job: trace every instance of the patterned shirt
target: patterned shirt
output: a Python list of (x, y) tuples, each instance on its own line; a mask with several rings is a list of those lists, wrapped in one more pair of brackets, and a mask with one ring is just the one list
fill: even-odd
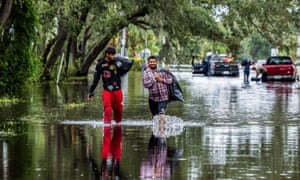
[(112, 91), (116, 90), (121, 89), (121, 79), (120, 68), (121, 64), (117, 61), (116, 60), (108, 61), (103, 58), (99, 60), (96, 66), (94, 73), (94, 79), (89, 91), (91, 94), (94, 91), (102, 75), (103, 88), (106, 90)]
[[(168, 90), (167, 85), (172, 83), (172, 76), (164, 72), (159, 72), (158, 69), (156, 69), (152, 70), (151, 68), (147, 68), (143, 73), (142, 77), (143, 85), (144, 87), (149, 89), (149, 99), (150, 99), (156, 102), (167, 101), (168, 99)], [(160, 82), (156, 81), (154, 75), (155, 73), (159, 73), (161, 77), (163, 80), (163, 82)]]

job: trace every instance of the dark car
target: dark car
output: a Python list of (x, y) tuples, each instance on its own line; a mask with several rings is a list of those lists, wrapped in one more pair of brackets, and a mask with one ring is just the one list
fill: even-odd
[(225, 56), (213, 54), (202, 61), (202, 63), (193, 63), (192, 66), (192, 73), (195, 74), (201, 74), (217, 76), (239, 76), (239, 64), (235, 62), (224, 62), (224, 58), (227, 56)]
[(210, 61), (210, 74), (216, 76), (233, 76), (238, 77), (239, 75), (239, 63), (235, 62), (227, 62), (224, 60), (228, 57), (224, 55), (213, 55)]

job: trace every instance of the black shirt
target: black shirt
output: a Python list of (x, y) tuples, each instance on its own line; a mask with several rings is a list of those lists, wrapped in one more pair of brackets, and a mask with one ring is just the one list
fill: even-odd
[(116, 90), (121, 89), (121, 77), (120, 68), (122, 64), (120, 61), (116, 60), (113, 60), (109, 61), (104, 59), (106, 58), (103, 58), (99, 60), (96, 66), (94, 74), (94, 79), (92, 85), (91, 85), (89, 93), (93, 93), (93, 92), (95, 89), (101, 76), (102, 76), (103, 88), (107, 90), (112, 91)]

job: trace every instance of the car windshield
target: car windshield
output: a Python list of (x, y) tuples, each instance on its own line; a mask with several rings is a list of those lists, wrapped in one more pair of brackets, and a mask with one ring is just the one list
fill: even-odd
[(213, 62), (223, 62), (223, 61), (226, 56), (220, 55), (212, 55), (211, 60)]
[(271, 64), (269, 65), (275, 64), (273, 65), (280, 64), (292, 64), (292, 61), (290, 57), (270, 57), (268, 60), (267, 64)]
[(266, 60), (262, 59), (260, 59), (256, 61), (256, 64), (261, 64), (261, 65), (266, 63)]

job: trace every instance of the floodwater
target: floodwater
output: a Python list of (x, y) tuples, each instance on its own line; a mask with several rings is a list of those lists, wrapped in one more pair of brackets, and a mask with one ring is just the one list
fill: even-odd
[(174, 72), (180, 83), (185, 95), (185, 102), (170, 102), (167, 111), (166, 122), (163, 126), (158, 124), (158, 116), (152, 121), (148, 107), (147, 92), (141, 85), (141, 72), (130, 72), (124, 80), (124, 117), (121, 125), (104, 126), (101, 120), (102, 114), (102, 107), (100, 98), (101, 84), (96, 88), (96, 96), (93, 102), (87, 102), (86, 97), (91, 80), (74, 82), (57, 86), (53, 84), (34, 86), (29, 88), (21, 100), (12, 100), (0, 103), (0, 179), (7, 180), (17, 179), (22, 180), (39, 179), (43, 180), (62, 179), (66, 180), (81, 179), (139, 179), (210, 180), (217, 179), (221, 180), (250, 179), (300, 179), (300, 127), (300, 91), (298, 83), (280, 82), (257, 83), (252, 82), (246, 88), (242, 84), (242, 78), (192, 76), (191, 72)]

